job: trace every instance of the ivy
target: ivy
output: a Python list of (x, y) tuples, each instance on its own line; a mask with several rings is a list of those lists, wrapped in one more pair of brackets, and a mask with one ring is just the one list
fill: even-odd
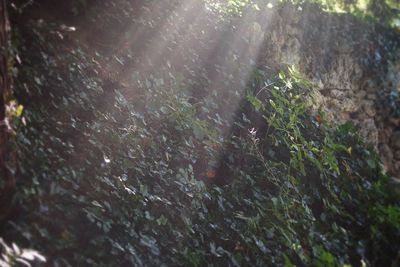
[[(20, 212), (7, 223), (0, 235), (28, 247), (33, 247), (43, 254), (50, 265), (62, 266), (306, 266), (395, 265), (400, 242), (399, 197), (388, 186), (388, 177), (383, 174), (377, 154), (364, 144), (352, 124), (336, 125), (327, 122), (323, 113), (312, 109), (312, 84), (303, 78), (294, 68), (284, 69), (278, 75), (256, 70), (250, 82), (246, 83), (246, 95), (230, 90), (211, 88), (207, 95), (195, 94), (204, 83), (193, 79), (190, 73), (181, 73), (168, 68), (145, 75), (136, 72), (129, 75), (138, 89), (133, 93), (121, 82), (105, 76), (103, 66), (98, 62), (107, 62), (110, 58), (101, 53), (92, 54), (60, 40), (58, 27), (43, 23), (23, 22), (19, 29), (24, 37), (20, 52), (27, 64), (20, 66), (14, 89), (21, 106), (15, 108), (15, 122), (24, 121), (16, 133), (19, 177), (16, 201)], [(234, 89), (237, 84), (222, 67), (223, 86)], [(234, 103), (239, 103), (234, 115), (224, 111)], [(242, 7), (239, 1), (230, 1), (231, 8)]]

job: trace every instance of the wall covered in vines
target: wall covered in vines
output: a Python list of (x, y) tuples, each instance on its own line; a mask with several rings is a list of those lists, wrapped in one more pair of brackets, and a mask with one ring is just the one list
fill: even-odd
[[(61, 4), (48, 1), (10, 1), (14, 63), (10, 67), (13, 79), (14, 107), (10, 123), (13, 129), (15, 164), (8, 166), (16, 178), (16, 190), (10, 211), (0, 224), (2, 263), (11, 265), (19, 260), (37, 260), (32, 264), (49, 266), (395, 266), (399, 264), (400, 219), (399, 196), (389, 175), (385, 174), (380, 157), (374, 147), (387, 145), (396, 156), (396, 146), (379, 136), (390, 128), (390, 141), (398, 130), (395, 96), (398, 37), (391, 28), (363, 21), (351, 15), (326, 14), (316, 5), (295, 6), (289, 3), (274, 5), (220, 5), (215, 1), (139, 1), (107, 0), (100, 3), (93, 1), (72, 1)], [(393, 173), (397, 165), (394, 155), (387, 169)], [(19, 246), (37, 251), (22, 250)]]

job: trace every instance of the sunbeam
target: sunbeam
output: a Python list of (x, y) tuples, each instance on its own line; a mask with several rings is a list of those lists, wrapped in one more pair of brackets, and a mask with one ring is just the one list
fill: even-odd
[(0, 0), (1, 81), (10, 88), (0, 88), (1, 133), (0, 178), (0, 266), (9, 267), (18, 264), (32, 266), (182, 266), (400, 266), (400, 181), (396, 180), (400, 169), (400, 35), (395, 23), (400, 17), (399, 0), (102, 0), (67, 0), (60, 2), (49, 0)]

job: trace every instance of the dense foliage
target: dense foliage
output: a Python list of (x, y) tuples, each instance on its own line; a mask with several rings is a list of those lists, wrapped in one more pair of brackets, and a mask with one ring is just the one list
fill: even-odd
[[(278, 74), (255, 67), (244, 91), (237, 89), (237, 81), (222, 66), (218, 69), (224, 79), (206, 93), (200, 90), (206, 75), (199, 69), (179, 71), (166, 58), (160, 71), (141, 72), (132, 71), (123, 83), (103, 74), (110, 70), (101, 64), (120, 58), (108, 49), (95, 54), (68, 41), (69, 28), (36, 20), (23, 20), (15, 24), (14, 43), (23, 64), (15, 66), (14, 92), (19, 104), (15, 104), (14, 117), (16, 164), (13, 168), (19, 179), (14, 211), (9, 221), (3, 224), (1, 234), (5, 239), (41, 251), (51, 266), (275, 266), (360, 266), (366, 264), (373, 266), (400, 265), (400, 220), (399, 195), (392, 191), (375, 152), (362, 141), (351, 124), (333, 125), (325, 121), (323, 112), (312, 110), (313, 85), (302, 78), (295, 68), (285, 68)], [(180, 53), (181, 58), (192, 58), (195, 52), (188, 50)], [(121, 23), (110, 16), (102, 18), (103, 23)], [(207, 47), (212, 42), (199, 38), (198, 46)], [(239, 61), (238, 70), (248, 70), (247, 63), (241, 66)], [(221, 13), (207, 18), (219, 21)], [(212, 30), (218, 32), (222, 30), (216, 26)], [(129, 70), (127, 60), (122, 65)], [(77, 6), (73, 13), (80, 14)], [(228, 109), (235, 102), (238, 106)]]
[(315, 3), (319, 4), (326, 10), (332, 12), (347, 13), (351, 13), (356, 16), (369, 20), (398, 28), (400, 25), (400, 1), (396, 0), (283, 0), (283, 2), (290, 2), (301, 6), (308, 3)]

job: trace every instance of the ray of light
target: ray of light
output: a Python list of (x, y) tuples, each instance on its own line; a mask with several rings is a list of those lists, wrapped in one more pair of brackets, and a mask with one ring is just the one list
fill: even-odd
[[(107, 64), (107, 71), (119, 70), (119, 79), (124, 81), (129, 79), (134, 71), (145, 77), (160, 70), (162, 65), (166, 66), (166, 60), (175, 71), (194, 70), (194, 75), (200, 76), (198, 72), (205, 71), (208, 78), (207, 84), (203, 89), (206, 95), (216, 91), (219, 96), (219, 108), (226, 119), (231, 125), (220, 131), (222, 139), (226, 138), (230, 131), (249, 79), (256, 65), (264, 40), (264, 32), (267, 31), (273, 17), (271, 13), (259, 12), (252, 10), (245, 11), (240, 19), (240, 23), (226, 21), (222, 21), (218, 24), (210, 23), (207, 19), (210, 11), (202, 6), (202, 1), (188, 0), (172, 9), (165, 8), (165, 4), (155, 1), (148, 7), (140, 9), (145, 13), (138, 16), (139, 21), (142, 17), (147, 20), (155, 22), (152, 33), (146, 32), (147, 27), (137, 27), (137, 22), (127, 28), (127, 32), (121, 33), (121, 39), (115, 41), (116, 45), (113, 51), (122, 55), (133, 49), (136, 57), (133, 63), (129, 65), (122, 65), (114, 61)], [(231, 95), (232, 91), (237, 93), (238, 97), (234, 99), (229, 99), (229, 103), (224, 99), (224, 95)], [(197, 58), (186, 58), (182, 56), (182, 51), (192, 51), (185, 56), (194, 56)], [(204, 40), (206, 44), (199, 44), (199, 37)], [(165, 14), (161, 18), (160, 14)], [(210, 40), (215, 40), (213, 44)]]
[[(210, 11), (201, 6), (201, 1), (193, 0), (188, 0), (179, 5), (174, 9), (165, 14), (165, 18), (159, 18), (160, 6), (153, 3), (147, 11), (145, 16), (147, 19), (158, 18), (157, 31), (148, 40), (141, 40), (147, 44), (141, 47), (136, 47), (136, 54), (141, 58), (128, 67), (123, 66), (122, 74), (118, 77), (123, 81), (135, 71), (145, 76), (158, 71), (156, 70), (167, 61), (177, 70), (192, 69), (198, 71), (206, 68), (209, 81), (205, 90), (206, 94), (216, 90), (221, 97), (225, 94), (227, 89), (237, 91), (238, 95), (242, 95), (256, 62), (264, 40), (263, 32), (268, 28), (272, 15), (261, 12), (246, 11), (240, 19), (241, 24), (223, 22), (219, 25), (207, 24), (206, 17)], [(234, 103), (224, 103), (221, 98), (220, 108), (232, 123), (241, 98), (237, 98)], [(133, 45), (146, 35), (144, 28), (136, 29), (132, 27), (128, 35), (131, 39), (127, 41)], [(202, 48), (198, 42), (200, 35), (205, 40), (216, 40), (211, 47)], [(188, 51), (193, 50), (198, 55), (196, 59), (181, 58), (181, 51)], [(231, 79), (230, 84), (236, 88), (224, 88), (223, 84), (226, 79)], [(116, 62), (109, 65), (110, 72), (116, 68)], [(120, 53), (124, 51), (124, 45), (120, 44)], [(220, 71), (213, 66), (219, 66)], [(225, 135), (230, 130), (226, 128)], [(224, 35), (218, 36), (223, 31)], [(214, 30), (218, 26), (220, 30)], [(142, 64), (145, 58), (146, 63)], [(121, 43), (126, 42), (124, 39)], [(198, 59), (206, 59), (202, 61)]]

